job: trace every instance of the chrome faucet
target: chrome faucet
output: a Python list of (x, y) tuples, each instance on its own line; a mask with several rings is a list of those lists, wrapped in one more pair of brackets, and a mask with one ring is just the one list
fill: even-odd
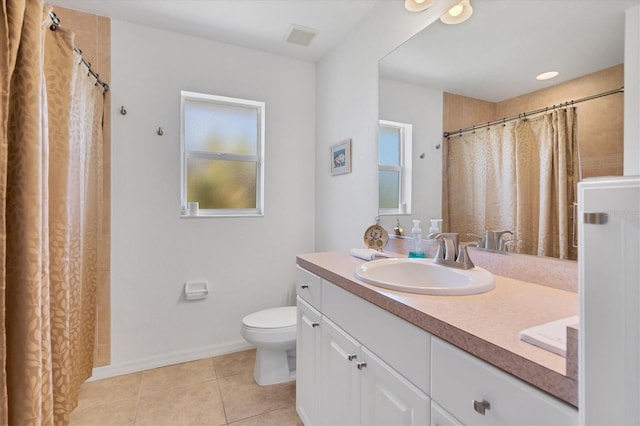
[(475, 267), (469, 256), (467, 249), (469, 245), (478, 245), (474, 242), (470, 243), (459, 243), (459, 233), (440, 233), (435, 236), (435, 239), (438, 243), (438, 248), (434, 259), (434, 263), (459, 269), (471, 269)]

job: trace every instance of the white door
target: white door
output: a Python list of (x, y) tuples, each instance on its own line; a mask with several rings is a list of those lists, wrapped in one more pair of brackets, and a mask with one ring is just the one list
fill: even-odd
[(305, 425), (310, 426), (318, 423), (316, 419), (317, 409), (316, 411), (317, 386), (316, 382), (318, 366), (317, 361), (321, 341), (320, 324), (320, 313), (305, 302), (298, 295), (297, 300), (297, 308), (296, 377), (296, 409), (301, 419)]
[(322, 385), (322, 394), (320, 398), (321, 423), (328, 425), (355, 425), (360, 424), (360, 376), (357, 366), (361, 356), (359, 350), (360, 344), (328, 319), (322, 317), (322, 366), (320, 374)]
[(363, 361), (366, 365), (361, 369), (361, 385), (362, 389), (361, 400), (361, 424), (370, 425), (429, 425), (429, 406), (430, 402), (428, 396), (365, 348), (361, 348)]

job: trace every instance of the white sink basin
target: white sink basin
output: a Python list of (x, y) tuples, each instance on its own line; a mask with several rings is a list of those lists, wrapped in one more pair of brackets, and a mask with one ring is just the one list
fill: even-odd
[(485, 269), (477, 267), (467, 270), (457, 269), (434, 264), (432, 259), (400, 258), (393, 258), (370, 261), (362, 264), (355, 270), (355, 277), (369, 284), (388, 289), (413, 293), (436, 295), (466, 295), (477, 294), (489, 291), (495, 288), (494, 276)]

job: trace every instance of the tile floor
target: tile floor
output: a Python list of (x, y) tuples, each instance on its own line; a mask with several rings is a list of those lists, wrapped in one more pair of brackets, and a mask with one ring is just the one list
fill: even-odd
[(259, 386), (253, 381), (252, 372), (255, 356), (255, 350), (241, 352), (85, 383), (81, 386), (78, 406), (71, 414), (71, 425), (229, 425), (237, 426), (260, 425), (302, 425), (295, 409), (295, 382), (269, 386)]

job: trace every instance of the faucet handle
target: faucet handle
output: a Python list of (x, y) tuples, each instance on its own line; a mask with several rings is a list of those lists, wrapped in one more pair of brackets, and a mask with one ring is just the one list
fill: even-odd
[(500, 241), (499, 247), (499, 251), (507, 251), (507, 244), (520, 242), (521, 240), (513, 238), (514, 239), (510, 239), (506, 240), (502, 239)]
[(486, 244), (485, 245), (486, 238), (483, 236), (471, 233), (468, 233), (467, 236), (475, 239), (478, 247), (484, 248)]
[(464, 269), (471, 269), (475, 267), (475, 266), (470, 257), (468, 253), (468, 246), (478, 246), (478, 242), (466, 242), (459, 244), (459, 254), (457, 262), (462, 264)]

